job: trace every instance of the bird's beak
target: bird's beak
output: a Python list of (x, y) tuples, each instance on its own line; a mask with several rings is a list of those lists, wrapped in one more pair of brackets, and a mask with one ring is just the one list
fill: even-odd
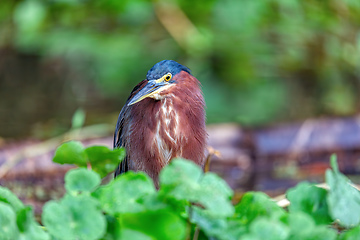
[(132, 98), (128, 104), (128, 106), (132, 105), (148, 97), (150, 97), (157, 93), (158, 93), (168, 86), (168, 83), (163, 81), (155, 80), (149, 80), (147, 84)]

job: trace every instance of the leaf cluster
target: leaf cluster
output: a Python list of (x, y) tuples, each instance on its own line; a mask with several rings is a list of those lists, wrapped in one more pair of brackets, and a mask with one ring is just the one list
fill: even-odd
[[(144, 173), (130, 171), (105, 184), (101, 184), (101, 176), (106, 171), (99, 162), (99, 158), (111, 156), (123, 157), (124, 153), (122, 149), (106, 150), (102, 147), (85, 148), (77, 142), (68, 142), (59, 147), (55, 154), (54, 161), (62, 163), (70, 163), (70, 158), (81, 167), (68, 171), (65, 177), (66, 194), (58, 201), (53, 200), (46, 203), (43, 209), (42, 220), (43, 228), (35, 221), (31, 207), (26, 206), (13, 194), (8, 189), (0, 188), (0, 239), (49, 239), (66, 240), (70, 239), (109, 240), (138, 239), (220, 239), (229, 240), (242, 239), (251, 240), (270, 239), (279, 240), (283, 239), (296, 240), (312, 239), (319, 240), (343, 240), (360, 239), (360, 193), (350, 184), (350, 180), (339, 172), (335, 157), (331, 159), (332, 168), (326, 171), (326, 180), (331, 190), (320, 188), (315, 185), (304, 182), (286, 192), (291, 205), (286, 209), (281, 208), (265, 194), (260, 192), (247, 192), (238, 204), (233, 205), (231, 201), (233, 192), (223, 179), (212, 173), (205, 173), (193, 162), (182, 159), (175, 159), (163, 169), (159, 177), (160, 187), (156, 189), (151, 178)], [(89, 162), (98, 166), (92, 170), (86, 168)]]
[(104, 146), (93, 146), (85, 148), (80, 142), (76, 141), (69, 141), (59, 146), (55, 152), (54, 156), (53, 161), (60, 164), (74, 164), (80, 167), (85, 167), (89, 166), (103, 178), (109, 173), (114, 171), (121, 161), (125, 156), (125, 149), (122, 148), (110, 150), (110, 149)]

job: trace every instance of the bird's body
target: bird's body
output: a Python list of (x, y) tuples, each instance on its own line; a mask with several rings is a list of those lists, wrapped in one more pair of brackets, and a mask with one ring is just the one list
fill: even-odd
[(165, 60), (156, 64), (147, 74), (147, 78), (138, 84), (134, 89), (120, 113), (115, 132), (114, 139), (114, 147), (125, 147), (127, 153), (125, 159), (120, 165), (115, 174), (115, 176), (129, 170), (146, 172), (157, 183), (158, 176), (161, 169), (173, 158), (178, 157), (182, 157), (193, 161), (203, 167), (205, 159), (204, 153), (206, 144), (205, 115), (204, 109), (205, 105), (201, 90), (199, 81), (190, 74), (190, 70), (174, 61)]

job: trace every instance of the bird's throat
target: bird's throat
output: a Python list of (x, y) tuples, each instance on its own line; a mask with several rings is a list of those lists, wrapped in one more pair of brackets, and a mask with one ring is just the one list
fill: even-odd
[(159, 94), (161, 93), (156, 93), (150, 96), (150, 97), (156, 100), (162, 100), (166, 98), (166, 96), (164, 95)]

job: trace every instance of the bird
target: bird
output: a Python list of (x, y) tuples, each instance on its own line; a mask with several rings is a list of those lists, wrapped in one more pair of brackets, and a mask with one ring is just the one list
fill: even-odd
[(156, 187), (158, 187), (159, 174), (162, 168), (168, 164), (174, 158), (184, 158), (192, 161), (204, 169), (205, 161), (205, 156), (207, 136), (205, 121), (206, 121), (205, 104), (200, 82), (192, 75), (190, 69), (172, 60), (164, 60), (157, 63), (147, 72), (146, 79), (135, 86), (120, 112), (116, 126), (114, 136), (114, 148), (124, 147), (126, 151), (126, 156), (115, 171), (115, 177), (128, 171), (142, 171), (152, 178)]

